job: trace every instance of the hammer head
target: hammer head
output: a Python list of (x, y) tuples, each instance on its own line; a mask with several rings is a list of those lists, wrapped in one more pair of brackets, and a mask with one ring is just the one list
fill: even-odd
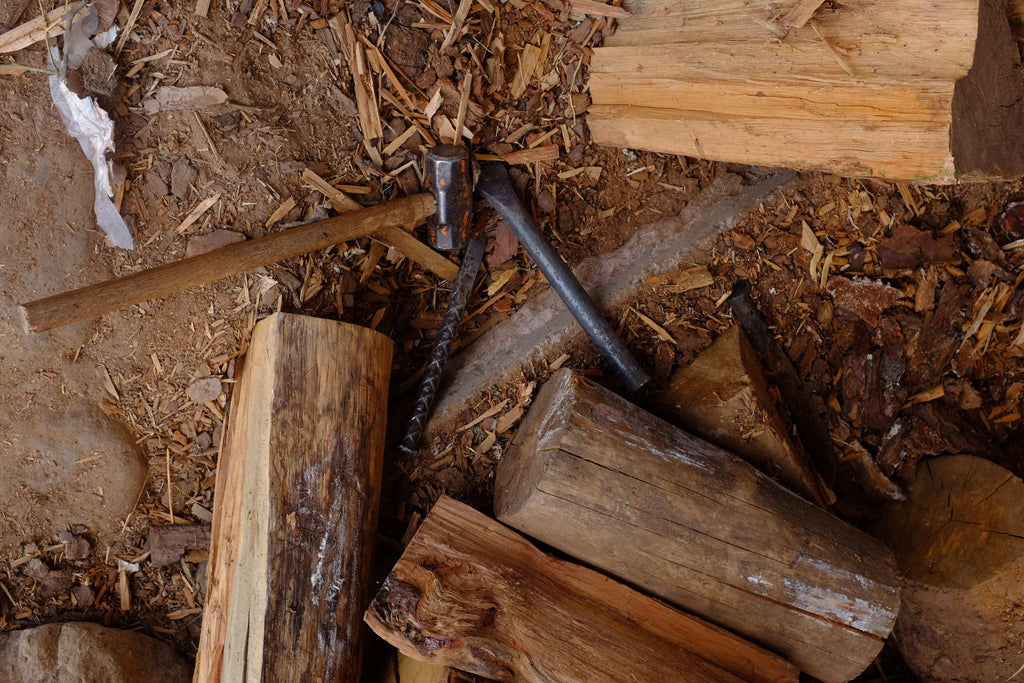
[(426, 157), (425, 181), (426, 189), (434, 195), (436, 202), (436, 223), (430, 234), (430, 243), (439, 250), (452, 251), (461, 249), (467, 238), (472, 216), (473, 174), (470, 153), (465, 147), (454, 145), (438, 145), (428, 151)]

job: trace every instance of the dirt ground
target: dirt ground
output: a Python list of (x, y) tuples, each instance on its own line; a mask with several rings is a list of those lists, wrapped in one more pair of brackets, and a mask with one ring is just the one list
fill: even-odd
[[(452, 47), (438, 51), (447, 27), (440, 4), (402, 2), (213, 2), (207, 18), (194, 14), (192, 3), (140, 0), (137, 19), (116, 59), (118, 80), (113, 92), (97, 96), (116, 122), (116, 163), (125, 171), (119, 206), (136, 239), (134, 252), (111, 249), (93, 221), (91, 168), (54, 111), (42, 72), (0, 76), (0, 244), (0, 357), (4, 380), (0, 390), (0, 554), (0, 628), (19, 628), (50, 620), (84, 619), (142, 629), (195, 654), (206, 554), (198, 549), (159, 569), (146, 561), (151, 527), (210, 522), (218, 445), (238, 358), (257, 319), (278, 309), (372, 326), (396, 340), (391, 396), (407, 398), (442, 316), (447, 283), (370, 237), (39, 335), (24, 335), (16, 304), (182, 258), (198, 239), (223, 228), (252, 238), (318, 215), (327, 208), (321, 195), (301, 182), (307, 167), (368, 206), (418, 190), (422, 134), (388, 148), (411, 124), (395, 84), (378, 104), (383, 131), (381, 166), (365, 150), (345, 52), (323, 20), (341, 13), (388, 58), (410, 98), (420, 105), (442, 93), (429, 133), (438, 138), (456, 118), (466, 73), (472, 94), (466, 117), (476, 151), (498, 155), (555, 147), (547, 161), (514, 165), (514, 175), (543, 228), (569, 263), (613, 249), (659, 216), (676, 214), (719, 173), (747, 173), (743, 167), (591, 145), (585, 125), (587, 53), (609, 27), (563, 13), (561, 2), (478, 5)], [(1022, 192), (1018, 183), (928, 189), (809, 175), (720, 240), (709, 260), (715, 284), (702, 290), (674, 293), (669, 282), (651, 285), (616, 316), (625, 339), (662, 382), (732, 324), (724, 298), (738, 278), (752, 279), (756, 299), (806, 381), (815, 388), (843, 454), (869, 453), (895, 482), (909, 481), (920, 458), (952, 451), (988, 456), (1021, 475), (1019, 398), (1024, 374), (1016, 341), (1024, 305), (1017, 275), (1024, 251), (1001, 248), (1024, 236), (999, 215)], [(442, 492), (489, 510), (490, 475), (516, 428), (499, 414), (476, 428), (436, 437), (417, 463), (388, 462), (382, 514), (382, 548), (396, 554), (411, 517), (423, 514)], [(470, 301), (461, 346), (504, 319), (544, 285), (535, 268), (491, 213), (479, 215), (490, 241), (486, 271)], [(201, 110), (151, 112), (143, 104), (160, 86), (195, 86), (223, 88), (228, 102)], [(877, 312), (861, 310), (835, 288), (855, 276), (883, 280), (892, 304)], [(545, 61), (518, 98), (510, 94), (525, 44), (544, 46)], [(522, 386), (497, 387), (477, 411), (528, 397), (551, 368), (539, 368)], [(877, 494), (852, 484), (840, 497), (843, 516), (858, 522)], [(0, 26), (17, 25), (40, 12), (16, 0), (0, 0)], [(601, 374), (600, 359), (581, 343), (561, 363)], [(39, 44), (0, 61), (46, 68)], [(935, 438), (895, 443), (887, 436), (896, 422)], [(926, 340), (956, 324), (963, 343), (954, 348)], [(890, 680), (911, 680), (886, 658), (875, 673)], [(90, 553), (75, 555), (62, 531), (88, 540)], [(192, 208), (217, 198), (191, 226), (179, 227)], [(671, 336), (671, 343), (627, 309), (640, 310)], [(136, 3), (118, 5), (118, 25), (125, 26)], [(959, 441), (940, 425), (964, 426)]]

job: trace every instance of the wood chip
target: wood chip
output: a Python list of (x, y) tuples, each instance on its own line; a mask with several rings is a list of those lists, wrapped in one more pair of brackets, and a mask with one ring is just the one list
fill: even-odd
[(520, 99), (524, 94), (527, 87), (531, 84), (537, 69), (541, 63), (542, 49), (532, 44), (528, 44), (523, 47), (519, 57), (519, 64), (518, 69), (511, 86), (511, 94), (514, 99)]
[(696, 266), (680, 273), (675, 279), (674, 277), (675, 282), (667, 287), (670, 292), (677, 293), (682, 293), (709, 286), (714, 284), (714, 278), (706, 266)]
[(265, 226), (268, 228), (286, 217), (288, 214), (296, 205), (294, 198), (288, 196), (277, 208), (266, 221)]
[(125, 612), (130, 611), (131, 607), (131, 597), (127, 572), (122, 569), (119, 573), (118, 585), (119, 601), (120, 611)]
[(595, 16), (614, 18), (619, 19), (632, 17), (632, 13), (624, 8), (595, 1), (596, 0), (568, 0), (569, 7), (574, 11)]
[(181, 223), (176, 227), (175, 232), (182, 234), (190, 227), (208, 210), (221, 198), (221, 194), (219, 193), (202, 201), (194, 208), (189, 213)]
[[(8, 53), (20, 50), (47, 39), (63, 35), (67, 24), (62, 19), (67, 14), (81, 8), (85, 3), (77, 2), (66, 7), (60, 6), (0, 35), (0, 53)], [(137, 0), (140, 5), (141, 0)]]
[(454, 44), (456, 40), (460, 37), (461, 31), (466, 19), (467, 19), (472, 5), (472, 0), (461, 0), (452, 19), (451, 27), (445, 37), (440, 49), (442, 51)]
[(530, 149), (525, 149), (512, 152), (501, 156), (501, 160), (511, 165), (554, 161), (559, 158), (560, 150), (559, 146), (552, 144)]
[(635, 308), (630, 309), (649, 327), (656, 333), (658, 337), (664, 341), (675, 344), (676, 342), (670, 333), (652, 319)]

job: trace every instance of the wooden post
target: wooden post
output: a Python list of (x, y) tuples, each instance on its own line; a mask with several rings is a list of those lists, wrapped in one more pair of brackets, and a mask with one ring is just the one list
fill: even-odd
[(663, 0), (629, 0), (632, 17), (619, 20), (617, 32), (593, 52), (590, 90), (593, 100), (586, 117), (596, 143), (735, 162), (819, 170), (847, 176), (876, 176), (891, 180), (950, 182), (958, 178), (1015, 178), (1024, 173), (1024, 72), (1007, 17), (1005, 0), (969, 0), (937, 3), (931, 0), (863, 0), (831, 6), (802, 0), (783, 0), (769, 4), (711, 0), (691, 4)]
[(378, 510), (392, 341), (371, 330), (339, 322), (279, 313), (257, 323), (229, 417), (227, 435), (218, 466), (210, 566), (211, 575), (196, 666), (195, 682), (300, 680), (358, 681), (361, 661), (360, 626), (367, 595)]
[(24, 329), (29, 333), (39, 332), (101, 315), (128, 306), (196, 287), (261, 266), (321, 249), (393, 226), (419, 224), (436, 210), (433, 195), (417, 194), (360, 211), (319, 221), (232, 245), (197, 256), (24, 304), (20, 308)]
[(792, 425), (779, 410), (771, 397), (769, 387), (757, 356), (740, 327), (736, 325), (724, 333), (691, 363), (674, 372), (666, 388), (652, 399), (661, 415), (675, 424), (742, 457), (767, 475), (808, 499), (825, 506), (834, 502), (834, 497), (812, 465), (800, 443), (791, 436)]
[(889, 504), (871, 530), (891, 546), (904, 579), (901, 610), (895, 628), (895, 640), (910, 667), (924, 680), (1008, 681), (1015, 678), (1024, 664), (1024, 621), (1021, 617), (1021, 587), (1024, 583), (1024, 482), (999, 465), (977, 457), (963, 455), (942, 457), (924, 461), (909, 488), (907, 502)]
[(678, 681), (715, 683), (798, 680), (796, 670), (782, 660), (728, 632), (700, 621), (589, 569), (547, 556), (513, 531), (465, 505), (443, 496), (435, 505), (364, 615), (372, 629), (407, 655), (502, 681)]
[(495, 511), (498, 519), (570, 555), (739, 634), (785, 657), (804, 671), (828, 683), (845, 681), (862, 672), (879, 652), (895, 620), (900, 597), (892, 553), (876, 541), (771, 480), (735, 456), (667, 424), (611, 392), (563, 369), (545, 384), (520, 427), (512, 448), (499, 463), (495, 485)]

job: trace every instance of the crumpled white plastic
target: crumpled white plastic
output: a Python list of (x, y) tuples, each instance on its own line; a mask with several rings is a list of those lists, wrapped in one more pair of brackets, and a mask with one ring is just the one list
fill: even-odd
[(75, 68), (81, 64), (89, 48), (93, 46), (104, 47), (112, 41), (117, 31), (116, 26), (90, 40), (89, 36), (95, 31), (97, 24), (95, 8), (90, 8), (75, 18), (65, 36), (66, 53), (63, 60), (57, 46), (51, 47), (50, 56), (56, 72), (49, 77), (49, 86), (52, 99), (68, 131), (78, 142), (93, 166), (95, 195), (94, 208), (97, 222), (116, 247), (133, 250), (133, 242), (129, 229), (113, 203), (114, 192), (111, 181), (112, 170), (105, 153), (114, 151), (113, 133), (114, 125), (107, 112), (90, 97), (79, 97), (67, 87), (66, 72), (68, 66)]

